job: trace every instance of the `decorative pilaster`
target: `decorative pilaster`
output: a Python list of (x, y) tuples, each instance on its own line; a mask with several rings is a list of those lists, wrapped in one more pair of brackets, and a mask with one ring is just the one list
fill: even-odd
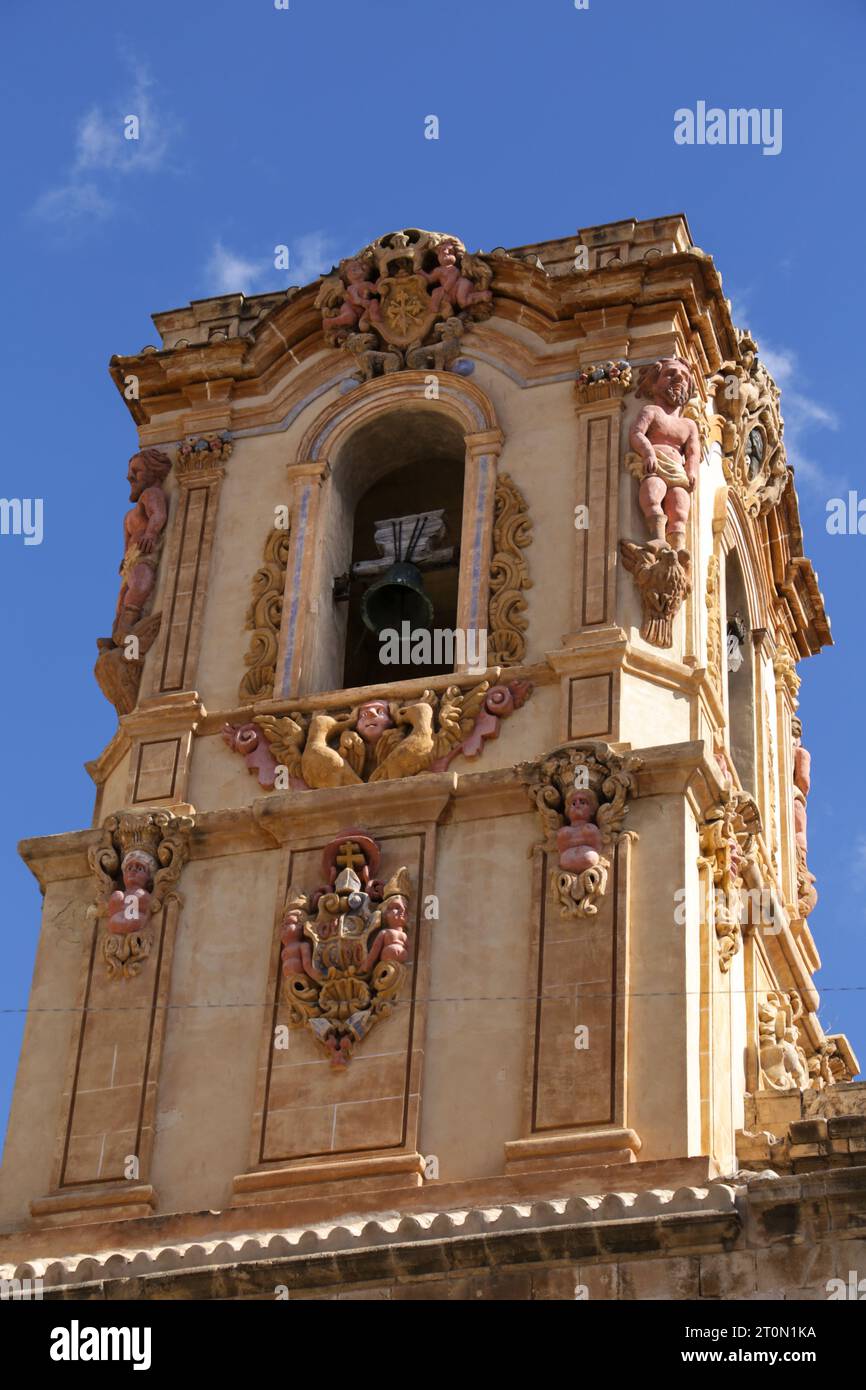
[(158, 642), (148, 665), (145, 693), (152, 696), (180, 693), (194, 688), (202, 636), (202, 622), (224, 465), (232, 454), (233, 446), (227, 435), (212, 435), (192, 440), (185, 440), (179, 447), (174, 469), (178, 490), (173, 524), (164, 562), (165, 579), (162, 594), (163, 619)]

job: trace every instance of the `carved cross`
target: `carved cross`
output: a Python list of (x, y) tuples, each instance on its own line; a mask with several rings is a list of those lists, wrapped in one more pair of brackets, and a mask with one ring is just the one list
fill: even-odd
[(357, 866), (362, 868), (366, 863), (366, 859), (356, 841), (347, 840), (339, 846), (339, 851), (335, 858), (335, 862), (339, 867), (353, 869)]

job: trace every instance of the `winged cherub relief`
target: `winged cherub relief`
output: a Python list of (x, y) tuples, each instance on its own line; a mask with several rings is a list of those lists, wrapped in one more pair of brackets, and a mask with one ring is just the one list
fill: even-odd
[[(229, 747), (245, 756), (251, 772), (257, 772), (262, 786), (276, 786), (275, 772), (284, 767), (287, 787), (295, 789), (341, 787), (445, 770), (459, 752), (470, 758), (479, 755), (484, 742), (498, 736), (500, 723), (522, 705), (531, 693), (532, 685), (521, 681), (493, 684), (485, 681), (467, 690), (452, 685), (440, 696), (429, 690), (404, 703), (375, 697), (348, 711), (320, 710), (307, 713), (295, 711), (283, 716), (260, 715), (248, 726), (225, 725), (223, 736)], [(255, 735), (258, 730), (267, 742), (269, 757), (264, 758)]]

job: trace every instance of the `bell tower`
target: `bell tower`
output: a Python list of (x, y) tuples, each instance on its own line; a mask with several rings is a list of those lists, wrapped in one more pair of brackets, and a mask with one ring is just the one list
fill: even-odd
[(810, 765), (797, 712), (798, 664), (830, 643), (829, 623), (802, 533), (776, 387), (751, 336), (734, 325), (712, 258), (694, 245), (684, 216), (615, 222), (518, 249), (471, 253), (456, 234), (407, 228), (381, 235), (313, 284), (249, 298), (231, 294), (153, 316), (161, 345), (111, 359), (111, 373), (137, 428), (118, 595), (109, 594), (94, 674), (119, 717), (111, 742), (88, 766), (96, 788), (92, 826), (20, 844), (44, 894), (43, 927), (0, 1187), (0, 1243), (8, 1270), (30, 1269), (58, 1296), (200, 1297), (341, 1295), (455, 1297), (637, 1297), (650, 1265), (664, 1297), (702, 1297), (711, 1276), (732, 1289), (785, 1198), (806, 1238), (845, 1264), (833, 1230), (816, 1229), (805, 1183), (818, 1170), (845, 1195), (864, 1151), (866, 1103), (849, 1043), (821, 1027), (807, 834)]

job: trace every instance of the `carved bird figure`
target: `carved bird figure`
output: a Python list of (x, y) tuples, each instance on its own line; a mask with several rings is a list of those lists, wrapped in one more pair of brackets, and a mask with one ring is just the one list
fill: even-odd
[[(410, 776), (427, 769), (433, 760), (435, 747), (434, 720), (436, 698), (433, 692), (425, 691), (418, 701), (404, 705), (397, 710), (397, 727), (386, 731), (379, 740), (376, 749), (377, 765), (368, 780), (372, 782)], [(404, 732), (405, 725), (409, 725), (409, 733)]]

